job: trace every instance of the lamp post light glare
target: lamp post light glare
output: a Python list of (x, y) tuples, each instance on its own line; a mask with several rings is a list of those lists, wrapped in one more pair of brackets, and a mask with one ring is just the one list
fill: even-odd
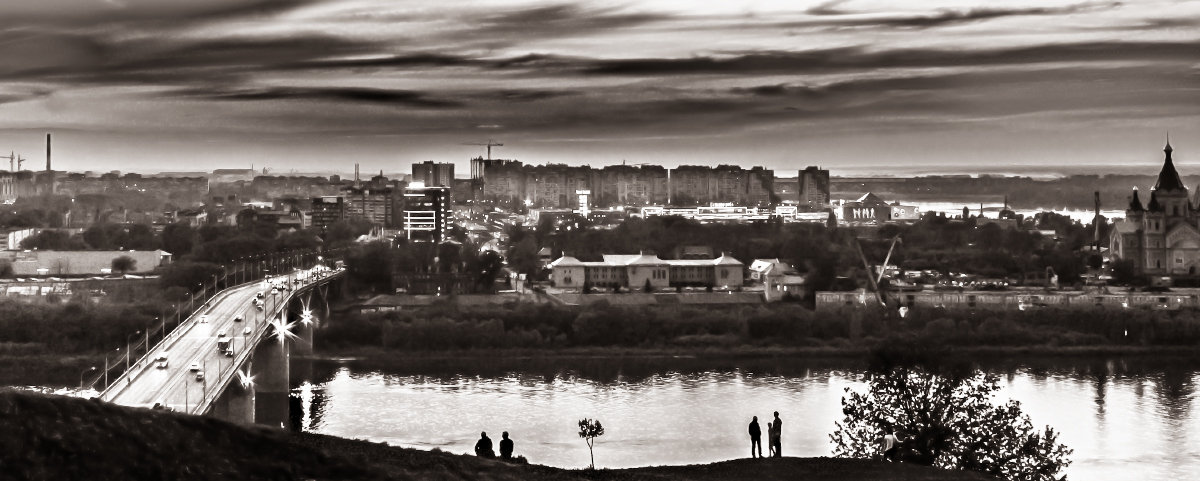
[(93, 366), (81, 372), (80, 377), (79, 389), (82, 390), (83, 388), (83, 379), (87, 372), (93, 372), (97, 370), (97, 366)]

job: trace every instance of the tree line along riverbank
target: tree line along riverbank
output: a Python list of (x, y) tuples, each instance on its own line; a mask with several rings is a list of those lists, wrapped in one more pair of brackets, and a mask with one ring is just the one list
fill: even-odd
[(1037, 310), (998, 312), (942, 309), (916, 309), (903, 316), (893, 312), (862, 310), (815, 312), (790, 302), (749, 307), (741, 306), (702, 307), (618, 306), (601, 302), (586, 306), (560, 306), (545, 304), (513, 304), (501, 306), (465, 307), (447, 303), (411, 310), (337, 316), (326, 323), (318, 343), (325, 351), (346, 351), (364, 347), (413, 352), (484, 349), (544, 350), (631, 348), (672, 352), (687, 351), (838, 352), (860, 353), (885, 340), (937, 347), (967, 348), (993, 352), (1020, 350), (1072, 353), (1187, 351), (1200, 347), (1200, 312), (1186, 311)]

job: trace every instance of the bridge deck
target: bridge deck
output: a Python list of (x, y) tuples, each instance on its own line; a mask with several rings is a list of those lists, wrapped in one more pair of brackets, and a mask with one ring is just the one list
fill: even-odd
[[(101, 394), (101, 399), (121, 405), (149, 407), (159, 403), (179, 412), (204, 413), (223, 388), (237, 376), (237, 367), (246, 360), (269, 329), (269, 323), (293, 295), (343, 274), (341, 270), (320, 272), (310, 268), (274, 278), (273, 282), (284, 281), (292, 288), (273, 295), (266, 280), (227, 289), (218, 294), (203, 308), (198, 310), (156, 347), (152, 349)], [(228, 357), (216, 348), (223, 331), (235, 356)], [(259, 292), (264, 293), (263, 310), (256, 309), (252, 301)], [(165, 355), (168, 362), (165, 368), (158, 367), (157, 359)], [(197, 379), (197, 373), (203, 373), (203, 378)]]

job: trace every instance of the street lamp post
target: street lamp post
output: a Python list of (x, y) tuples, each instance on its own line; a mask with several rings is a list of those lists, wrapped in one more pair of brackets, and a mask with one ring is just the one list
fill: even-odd
[(126, 366), (125, 368), (128, 372), (130, 363), (130, 358), (133, 351), (130, 348), (130, 341), (132, 337), (138, 335), (143, 332), (139, 330), (132, 335), (128, 336), (127, 335), (126, 350), (125, 356)]
[(83, 388), (83, 378), (86, 373), (95, 371), (98, 368), (95, 366), (93, 366), (81, 372), (80, 377), (79, 389), (82, 390)]

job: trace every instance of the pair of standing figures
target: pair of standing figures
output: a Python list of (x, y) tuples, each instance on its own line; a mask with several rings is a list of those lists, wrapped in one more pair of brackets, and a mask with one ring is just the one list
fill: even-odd
[[(769, 452), (770, 457), (781, 457), (781, 435), (782, 421), (779, 417), (779, 413), (776, 410), (773, 421), (768, 422), (767, 429), (768, 436)], [(762, 433), (758, 421), (757, 416), (754, 416), (749, 426), (749, 433), (751, 440), (751, 452), (752, 458), (759, 458), (764, 457), (762, 453), (761, 438)]]

